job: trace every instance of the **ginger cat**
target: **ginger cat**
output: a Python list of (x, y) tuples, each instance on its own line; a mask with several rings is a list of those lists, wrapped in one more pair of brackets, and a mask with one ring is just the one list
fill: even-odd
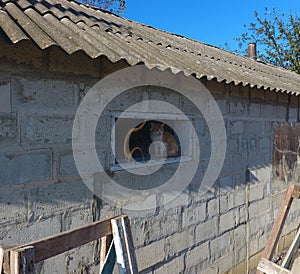
[(160, 158), (178, 157), (179, 148), (176, 140), (174, 136), (168, 131), (164, 130), (164, 123), (156, 122), (151, 122), (150, 125), (151, 125), (150, 130), (150, 137), (152, 141), (153, 142), (157, 141), (162, 142), (165, 146), (165, 150), (158, 144), (156, 145), (155, 150), (155, 157)]

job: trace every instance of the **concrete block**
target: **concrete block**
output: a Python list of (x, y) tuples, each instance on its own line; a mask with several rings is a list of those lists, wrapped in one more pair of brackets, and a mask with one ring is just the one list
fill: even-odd
[(14, 77), (12, 81), (13, 99), (13, 109), (16, 110), (20, 109), (25, 110), (29, 112), (32, 110), (37, 110), (41, 111), (50, 110), (57, 112), (58, 109), (66, 108), (69, 110), (69, 114), (73, 110), (74, 114), (77, 108), (79, 88), (77, 84), (71, 81), (62, 80), (54, 79), (42, 79), (38, 76), (29, 78)]
[(0, 113), (0, 146), (10, 144), (16, 144), (18, 141), (17, 119), (17, 118), (15, 114), (6, 114)]
[(68, 215), (63, 214), (62, 225), (64, 230), (69, 230), (81, 227), (93, 222), (93, 218), (91, 209), (89, 208), (85, 209), (84, 209), (73, 212), (71, 211), (68, 212)]
[(207, 206), (208, 218), (211, 218), (218, 215), (219, 213), (219, 200), (220, 199), (217, 198), (213, 199), (207, 202)]
[(261, 200), (255, 201), (253, 201), (249, 206), (249, 218), (251, 219), (255, 218), (260, 214), (269, 210), (270, 210), (270, 202), (268, 198), (268, 197), (265, 198)]
[(185, 262), (186, 268), (197, 265), (198, 264), (203, 262), (204, 261), (209, 259), (209, 254), (210, 254), (208, 241), (205, 243), (201, 244), (201, 245), (194, 248), (186, 253)]
[(157, 269), (154, 270), (154, 274), (158, 274), (175, 273), (182, 273), (185, 268), (184, 261), (184, 256), (181, 256), (177, 257), (171, 261), (165, 264), (161, 267)]
[(94, 248), (94, 243), (88, 243), (78, 248), (71, 250), (67, 253), (65, 261), (66, 261), (66, 273), (87, 273), (88, 267), (91, 263), (92, 265), (94, 261), (94, 256), (93, 256), (95, 251)]
[(236, 215), (237, 211), (231, 210), (230, 211), (220, 216), (220, 220), (219, 229), (221, 233), (232, 229), (235, 227), (236, 223)]
[(219, 197), (219, 213), (222, 214), (226, 212), (228, 212), (228, 210), (230, 210), (229, 204), (228, 201), (228, 197), (227, 195), (223, 195)]
[(286, 119), (287, 112), (287, 108), (286, 106), (282, 106), (278, 105), (280, 106), (276, 106), (276, 117), (280, 119)]
[(298, 109), (296, 108), (289, 107), (289, 121), (293, 121), (295, 122), (297, 121), (298, 113)]
[(72, 152), (62, 152), (59, 157), (59, 171), (58, 173), (60, 178), (73, 178), (78, 177), (80, 176), (77, 169)]
[(227, 196), (228, 208), (233, 209), (231, 208), (236, 208), (236, 207), (244, 205), (245, 201), (245, 190), (242, 188), (237, 189), (237, 188), (233, 191), (228, 193)]
[(11, 111), (11, 81), (10, 79), (6, 79), (2, 80), (0, 78), (0, 113), (10, 113)]
[(161, 236), (166, 235), (170, 235), (180, 230), (181, 228), (181, 220), (179, 212), (178, 213), (172, 214), (165, 214), (165, 215), (161, 217), (160, 222), (161, 232)]
[(185, 209), (184, 210), (182, 214), (182, 227), (185, 228), (196, 224), (200, 222), (203, 222), (206, 218), (206, 203), (204, 202), (198, 205), (199, 204), (196, 204), (191, 206)]
[(177, 254), (182, 251), (190, 248), (194, 243), (194, 230), (192, 229), (187, 229), (182, 232), (176, 233), (166, 239), (166, 249), (168, 257), (171, 257)]
[(262, 115), (262, 117), (270, 119), (274, 119), (276, 116), (276, 107), (275, 105), (265, 104), (261, 106), (263, 107), (261, 109)]
[(229, 109), (230, 109), (228, 101), (226, 99), (220, 98), (222, 99), (216, 99), (216, 102), (221, 112), (221, 113), (223, 116), (228, 114), (229, 113)]
[(226, 273), (226, 271), (230, 270), (234, 264), (234, 255), (231, 251), (231, 253), (229, 253), (224, 256), (218, 260), (219, 270), (220, 272), (218, 273)]
[[(182, 105), (183, 104), (187, 102), (184, 101), (187, 101), (187, 98), (182, 98), (182, 96), (176, 92), (166, 89), (162, 87), (154, 87), (148, 86), (150, 87), (146, 87), (147, 92), (149, 92), (149, 100), (156, 100), (170, 103), (176, 107), (180, 108), (180, 101)], [(144, 89), (145, 89), (145, 87), (141, 87)]]
[(262, 121), (248, 121), (246, 125), (247, 130), (246, 131), (247, 136), (261, 136), (262, 134)]
[(36, 144), (66, 144), (71, 143), (72, 138), (73, 116), (26, 116), (22, 118), (22, 131), (23, 133), (21, 138), (23, 143)]
[(234, 135), (237, 134), (243, 134), (245, 130), (245, 125), (244, 121), (231, 121), (230, 124), (230, 133)]
[(196, 273), (214, 274), (219, 273), (219, 268), (217, 263), (214, 263), (207, 267), (197, 267), (197, 271)]
[(259, 149), (265, 149), (272, 150), (271, 138), (266, 136), (265, 136), (259, 139)]
[(25, 222), (27, 217), (27, 202), (26, 198), (27, 194), (26, 190), (15, 189), (17, 190), (9, 189), (2, 189), (0, 192), (0, 224), (2, 224), (10, 221)]
[(237, 247), (241, 247), (246, 246), (247, 236), (246, 229), (247, 231), (247, 225), (244, 224), (239, 226), (234, 229), (232, 234), (233, 236), (233, 244), (235, 250)]
[(61, 227), (60, 216), (56, 216), (43, 220), (39, 220), (33, 223), (29, 224), (22, 223), (20, 224), (13, 224), (10, 228), (5, 235), (3, 239), (0, 243), (0, 245), (5, 245), (24, 244), (28, 242), (41, 239), (61, 232)]
[(212, 259), (215, 260), (219, 258), (224, 254), (230, 253), (229, 252), (229, 251), (232, 245), (232, 239), (230, 234), (232, 234), (229, 232), (227, 232), (222, 235), (210, 241), (210, 251)]
[(89, 191), (83, 182), (67, 182), (65, 183), (57, 183), (52, 185), (40, 187), (37, 191), (35, 199), (35, 207), (33, 210), (33, 212), (37, 218), (40, 216), (50, 215), (54, 212), (61, 212), (65, 211), (69, 209), (80, 209), (89, 207), (91, 202), (93, 198), (93, 193)]
[(0, 177), (0, 185), (10, 185), (28, 183), (33, 182), (46, 181), (52, 178), (52, 155), (50, 150), (45, 149), (26, 153), (9, 153), (0, 155), (0, 164), (1, 168)]
[[(249, 202), (252, 202), (257, 200), (261, 200), (264, 196), (264, 194), (265, 184), (261, 183), (256, 183), (258, 184), (250, 184), (249, 193)], [(256, 179), (259, 180), (258, 175), (257, 177), (257, 172), (256, 170), (255, 174)]]
[(136, 255), (138, 266), (139, 272), (165, 260), (165, 240), (161, 240), (136, 250)]
[(249, 103), (248, 109), (248, 113), (250, 117), (260, 117), (261, 115), (261, 106), (260, 104), (252, 103), (250, 105)]
[(216, 216), (215, 218), (208, 220), (207, 221), (196, 226), (195, 233), (196, 240), (195, 243), (199, 243), (204, 242), (215, 237), (217, 234), (217, 223), (218, 219)]
[(56, 256), (41, 262), (37, 264), (35, 264), (35, 267), (36, 273), (50, 274), (57, 273), (68, 273), (66, 268), (65, 255), (66, 254), (61, 254)]
[(229, 105), (230, 113), (234, 114), (239, 115), (246, 113), (247, 109), (247, 105), (246, 102), (240, 101), (230, 101)]

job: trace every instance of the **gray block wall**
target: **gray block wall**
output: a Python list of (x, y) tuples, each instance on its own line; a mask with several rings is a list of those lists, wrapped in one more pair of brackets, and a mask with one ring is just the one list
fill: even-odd
[[(13, 47), (3, 44), (0, 54), (0, 245), (20, 244), (80, 226), (112, 214), (127, 213), (130, 218), (140, 273), (252, 273), (259, 260), (260, 253), (264, 247), (286, 186), (283, 182), (277, 182), (276, 189), (272, 183), (272, 156), (273, 126), (275, 122), (298, 121), (298, 98), (274, 92), (201, 80), (214, 96), (223, 114), (227, 133), (227, 150), (225, 163), (217, 181), (212, 189), (203, 195), (197, 192), (197, 180), (170, 204), (148, 212), (129, 212), (101, 201), (90, 192), (81, 180), (74, 164), (71, 141), (73, 120), (77, 107), (90, 87), (105, 75), (126, 66), (123, 61), (113, 65), (103, 58), (92, 61), (79, 52), (69, 57), (55, 47), (45, 53), (24, 42), (21, 46)], [(38, 265), (39, 273), (92, 273), (96, 271), (99, 258), (99, 244), (95, 242), (56, 257)], [(191, 109), (188, 101), (177, 94), (160, 89), (147, 88), (142, 95), (152, 99), (162, 98), (182, 108)], [(296, 203), (292, 208), (279, 246), (278, 253), (290, 243), (299, 221), (299, 207)], [(110, 109), (122, 111), (127, 106), (139, 100), (140, 92), (135, 90), (131, 95), (125, 95), (112, 104)], [(193, 120), (204, 145), (209, 143), (209, 132), (199, 117)], [(104, 163), (109, 164), (109, 154), (106, 143), (100, 143), (99, 147)], [(204, 170), (209, 159), (210, 151), (204, 149), (201, 155)], [(122, 172), (115, 172), (115, 178), (122, 177)], [(108, 115), (103, 118), (109, 128)]]

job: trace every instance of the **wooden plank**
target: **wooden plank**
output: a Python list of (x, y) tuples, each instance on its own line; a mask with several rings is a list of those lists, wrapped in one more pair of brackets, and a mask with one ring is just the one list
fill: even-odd
[(31, 242), (25, 245), (18, 246), (17, 248), (23, 248), (27, 246), (32, 246), (35, 251), (34, 261), (37, 263), (80, 246), (108, 235), (112, 234), (111, 221), (114, 217), (111, 217), (79, 228), (68, 231), (43, 239), (36, 241)]
[[(2, 268), (2, 272), (5, 274), (10, 274), (10, 250), (12, 250), (17, 246), (15, 245), (11, 246), (2, 246), (3, 254)], [(1, 271), (0, 273), (2, 274)]]
[(113, 271), (116, 261), (116, 254), (114, 242), (112, 240), (110, 247), (109, 247), (107, 255), (104, 262), (103, 267), (101, 270), (100, 274), (109, 274), (113, 273)]
[(120, 274), (138, 274), (138, 268), (137, 266), (135, 252), (133, 244), (131, 232), (130, 227), (129, 220), (127, 216), (121, 216), (123, 217), (116, 218), (111, 220), (113, 236), (113, 240), (115, 245), (116, 254), (119, 271)]
[(291, 264), (291, 262), (294, 257), (294, 256), (298, 249), (300, 244), (300, 228), (299, 228), (293, 241), (283, 261), (281, 265), (283, 268), (287, 268), (288, 269)]
[(293, 199), (292, 197), (294, 190), (295, 185), (293, 184), (289, 184), (287, 190), (286, 190), (284, 198), (280, 206), (272, 229), (265, 249), (262, 256), (263, 258), (270, 259), (273, 255), (280, 236), (284, 223), (290, 208)]
[(0, 274), (5, 271), (3, 271), (3, 266), (4, 254), (4, 250), (0, 245)]
[(29, 246), (24, 248), (16, 249), (10, 251), (10, 270), (11, 274), (34, 274), (34, 250), (32, 246)]
[(102, 273), (103, 268), (105, 264), (105, 262), (107, 258), (108, 253), (111, 246), (112, 240), (112, 235), (108, 235), (110, 236), (105, 236), (101, 238), (100, 255), (100, 273)]
[(294, 273), (287, 269), (280, 267), (282, 266), (277, 265), (274, 263), (264, 258), (262, 258), (258, 265), (257, 269), (263, 273), (270, 274), (294, 274)]
[[(274, 254), (274, 252), (278, 243), (283, 226), (293, 200), (293, 196), (295, 189), (295, 185), (291, 183), (290, 183), (287, 188), (284, 198), (280, 206), (273, 226), (268, 240), (265, 248), (262, 254), (262, 258), (264, 258), (268, 260), (270, 260)], [(258, 270), (255, 274), (259, 274), (263, 273)]]

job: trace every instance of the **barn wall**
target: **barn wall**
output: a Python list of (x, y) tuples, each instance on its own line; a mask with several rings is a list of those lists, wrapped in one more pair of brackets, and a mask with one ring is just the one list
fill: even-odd
[[(202, 195), (197, 192), (197, 179), (172, 203), (148, 212), (128, 212), (109, 205), (96, 198), (81, 181), (74, 165), (71, 142), (73, 120), (77, 107), (87, 91), (99, 78), (125, 66), (125, 63), (111, 64), (104, 58), (92, 61), (80, 53), (70, 57), (55, 48), (42, 52), (25, 43), (13, 48), (3, 44), (0, 54), (0, 200), (1, 205), (0, 226), (0, 244), (19, 244), (50, 235), (100, 219), (109, 214), (129, 213), (139, 268), (142, 273), (226, 273), (244, 273), (256, 267), (261, 251), (264, 247), (286, 185), (282, 182), (277, 182), (276, 187), (271, 183), (273, 127), (274, 122), (297, 121), (298, 113), (298, 98), (272, 92), (214, 82), (202, 81), (214, 96), (223, 114), (227, 132), (227, 151), (225, 163), (218, 180), (210, 191)], [(63, 254), (39, 266), (42, 273), (65, 273), (93, 270), (92, 261), (99, 259), (99, 246), (95, 242), (82, 248)], [(141, 93), (148, 98), (162, 98), (184, 109), (193, 109), (192, 105), (179, 95), (163, 89), (150, 87), (142, 90), (133, 90), (130, 96), (121, 97), (110, 107), (121, 111), (126, 105), (139, 101)], [(299, 206), (293, 206), (279, 251), (290, 243), (299, 220)], [(209, 144), (209, 130), (203, 126), (200, 115), (195, 121), (196, 129), (203, 144)], [(201, 158), (203, 170), (209, 158), (210, 152), (204, 149)], [(103, 161), (107, 163), (109, 155), (103, 153)], [(122, 171), (113, 175), (122, 178)], [(109, 127), (108, 116), (103, 118)], [(90, 258), (86, 259), (86, 254), (91, 254)]]

